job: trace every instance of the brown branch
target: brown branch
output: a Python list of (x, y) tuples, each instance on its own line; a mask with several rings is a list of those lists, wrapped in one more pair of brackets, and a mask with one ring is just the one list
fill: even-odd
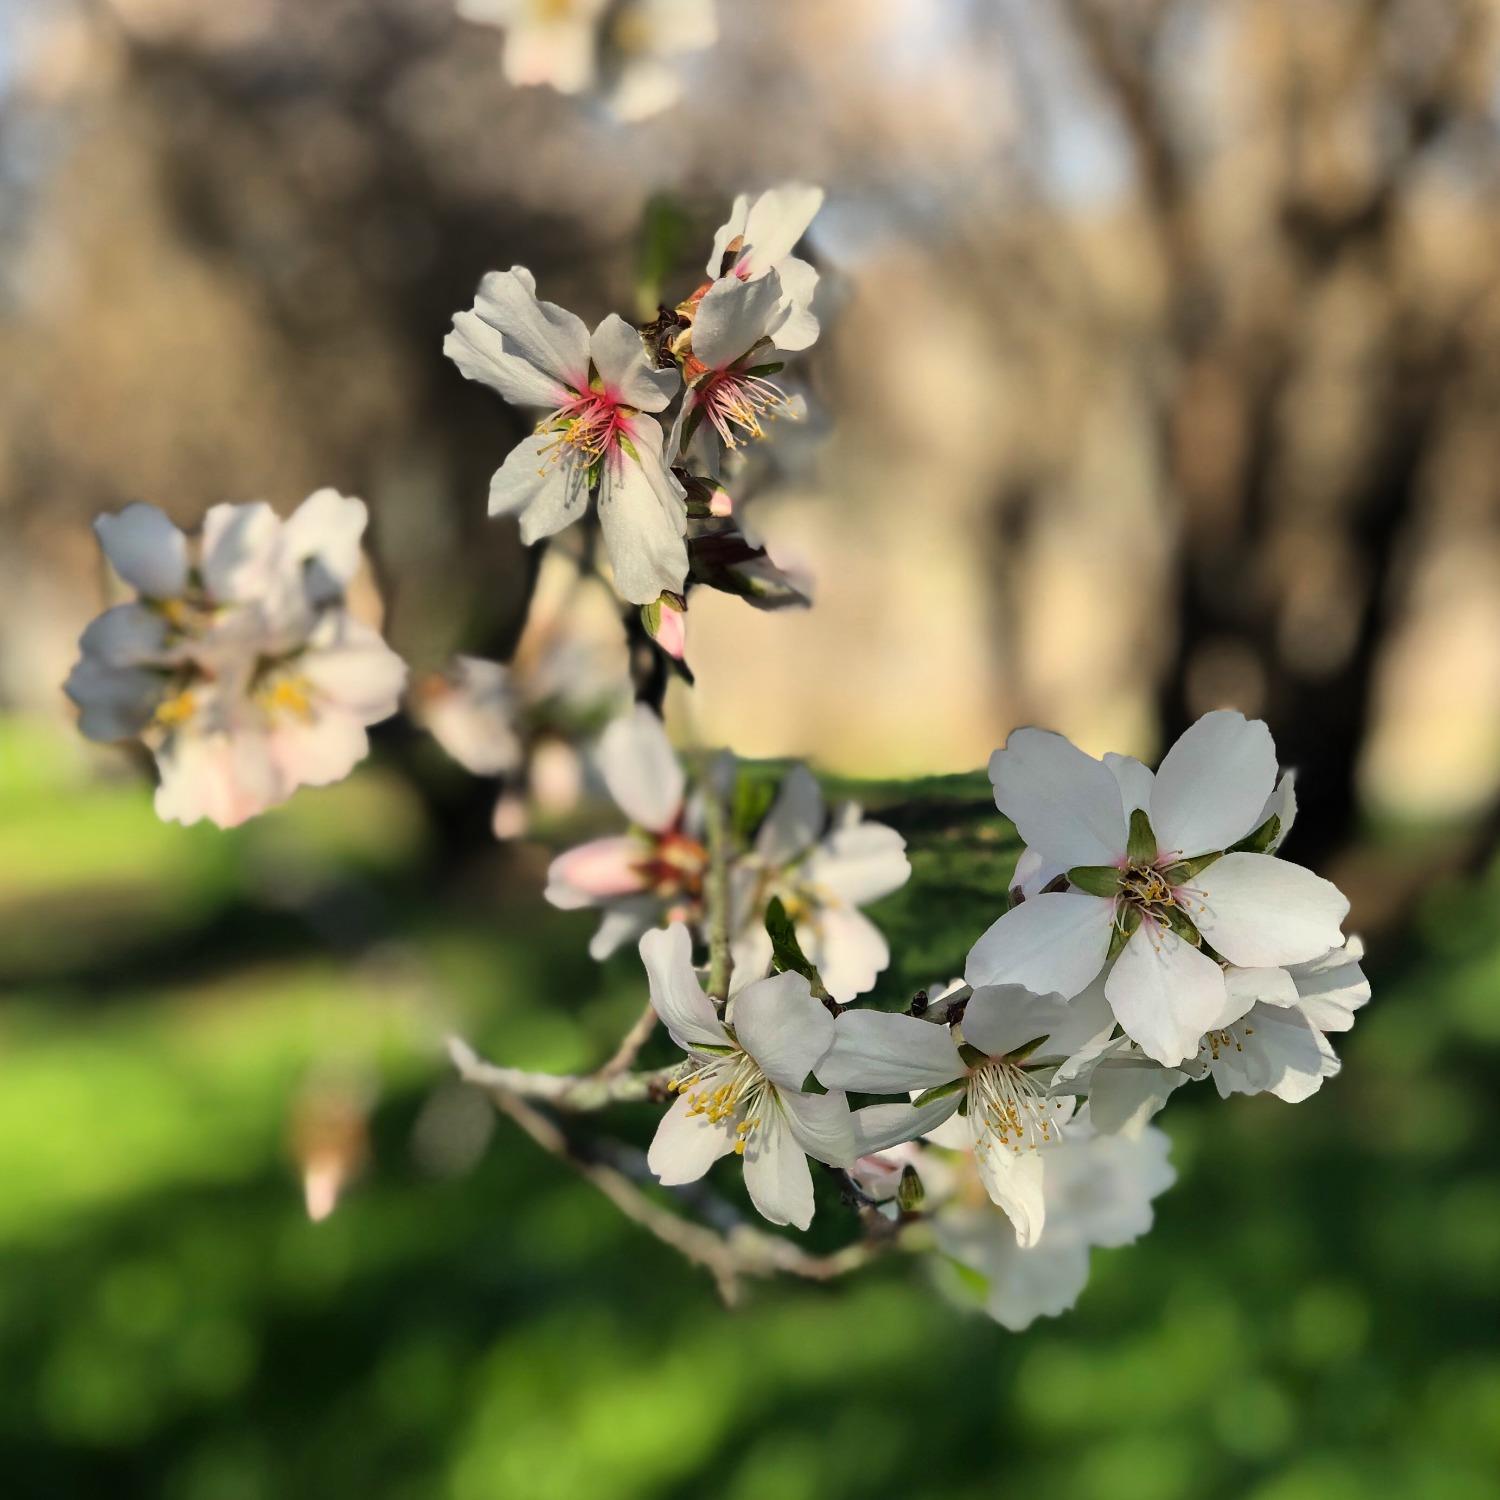
[(658, 1015), (649, 1000), (638, 1019), (622, 1039), (614, 1054), (598, 1071), (595, 1077), (600, 1080), (613, 1079), (629, 1070), (634, 1063), (641, 1049), (656, 1027)]

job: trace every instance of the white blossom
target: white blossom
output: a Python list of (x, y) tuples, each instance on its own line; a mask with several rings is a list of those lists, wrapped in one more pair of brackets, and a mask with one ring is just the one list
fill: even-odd
[(930, 1218), (939, 1252), (982, 1278), (985, 1311), (1005, 1328), (1019, 1332), (1041, 1316), (1057, 1316), (1073, 1306), (1087, 1284), (1091, 1248), (1114, 1248), (1133, 1242), (1152, 1227), (1152, 1200), (1173, 1184), (1176, 1175), (1168, 1160), (1170, 1142), (1162, 1131), (1151, 1127), (1135, 1136), (1101, 1134), (1095, 1129), (1087, 1105), (1070, 1122), (1065, 1140), (1048, 1151), (1044, 1190), (1046, 1228), (1032, 1245), (1021, 1245), (1006, 1223), (974, 1188), (974, 1168), (966, 1156), (949, 1157), (931, 1164), (925, 1152), (921, 1172), (930, 1195), (934, 1181), (942, 1198)]
[(774, 339), (778, 349), (790, 352), (808, 348), (818, 337), (819, 324), (811, 309), (819, 275), (812, 265), (791, 253), (823, 206), (823, 189), (803, 184), (788, 184), (762, 193), (752, 200), (746, 193), (735, 198), (728, 220), (717, 230), (706, 270), (716, 284), (731, 279), (753, 283), (775, 272), (780, 290)]
[(661, 1121), (648, 1154), (648, 1166), (665, 1185), (696, 1182), (718, 1159), (734, 1153), (742, 1159), (747, 1190), (758, 1211), (771, 1222), (807, 1229), (814, 1212), (814, 1196), (808, 1156), (838, 1167), (852, 1166), (855, 1154), (848, 1104), (842, 1092), (806, 1093), (802, 1086), (833, 1040), (834, 1021), (801, 976), (786, 972), (745, 987), (732, 1000), (726, 1025), (699, 983), (691, 962), (692, 941), (686, 926), (678, 923), (646, 934), (638, 945), (649, 976), (651, 1003), (688, 1061), (670, 1085), (677, 1098)]
[(735, 870), (736, 917), (733, 949), (735, 983), (744, 983), (764, 975), (771, 959), (771, 941), (762, 920), (770, 899), (779, 896), (795, 926), (799, 942), (833, 998), (844, 1003), (871, 988), (890, 960), (889, 946), (878, 928), (859, 909), (900, 888), (911, 875), (903, 838), (893, 829), (863, 818), (858, 807), (847, 805), (830, 818), (816, 779), (805, 767), (795, 766), (784, 776), (775, 801), (757, 833), (754, 848)]
[(831, 1048), (816, 1071), (826, 1087), (866, 1093), (916, 1093), (913, 1102), (870, 1106), (855, 1113), (856, 1140), (861, 1156), (933, 1131), (962, 1110), (965, 1134), (987, 1193), (1012, 1221), (1018, 1244), (1033, 1244), (1042, 1233), (1045, 1217), (1044, 1179), (1051, 1148), (1063, 1137), (1075, 1100), (1051, 1090), (1050, 1076), (1080, 1048), (1114, 1027), (1106, 1006), (1068, 1005), (1058, 995), (1039, 996), (1014, 985), (975, 989), (964, 1008), (959, 1040), (948, 1026), (907, 1015), (867, 1010), (845, 1010), (837, 1019)]
[(366, 727), (396, 712), (406, 667), (374, 630), (354, 619), (343, 606), (343, 591), (358, 567), (366, 513), (362, 502), (321, 489), (284, 522), (264, 503), (214, 506), (205, 517), (201, 538), (190, 540), (157, 508), (139, 503), (95, 522), (101, 546), (120, 577), (138, 591), (138, 600), (108, 610), (86, 629), (66, 691), (80, 708), (80, 730), (92, 740), (141, 739), (154, 754), (161, 780), (154, 801), (160, 817), (189, 824), (203, 818), (228, 828), (285, 800), (299, 785), (322, 785), (342, 779), (368, 752)]
[(563, 910), (598, 908), (605, 914), (588, 951), (600, 961), (663, 919), (694, 919), (700, 910), (703, 875), (709, 859), (701, 835), (699, 811), (688, 803), (685, 775), (658, 716), (640, 704), (631, 713), (612, 722), (601, 740), (597, 761), (610, 794), (632, 824), (628, 833), (594, 840), (559, 855), (549, 867), (546, 900)]
[(530, 271), (517, 267), (484, 276), (473, 309), (458, 313), (443, 348), (466, 377), (490, 385), (511, 403), (546, 411), (532, 436), (518, 444), (491, 480), (488, 513), (517, 515), (526, 545), (551, 536), (581, 517), (596, 490), (597, 512), (617, 589), (630, 602), (645, 605), (665, 591), (681, 592), (687, 569), (685, 492), (662, 457), (662, 426), (650, 413), (664, 410), (680, 383), (677, 370), (652, 367), (638, 332), (616, 314), (608, 315), (590, 335), (581, 320), (561, 307), (538, 300)]
[(1151, 1059), (1172, 1067), (1195, 1055), (1202, 1037), (1239, 1019), (1251, 1002), (1226, 984), (1223, 962), (1250, 969), (1308, 962), (1339, 945), (1348, 903), (1331, 883), (1272, 854), (1235, 846), (1260, 831), (1274, 832), (1271, 809), (1291, 790), (1277, 788), (1275, 748), (1264, 724), (1223, 710), (1205, 715), (1176, 741), (1156, 774), (1125, 756), (1096, 761), (1056, 733), (1018, 729), (990, 763), (997, 804), (1013, 821), (1039, 865), (1031, 879), (1057, 872), (1068, 888), (1041, 890), (1007, 912), (983, 935), (970, 954), (966, 976), (972, 984), (1012, 983), (1075, 996), (1110, 963), (1104, 991), (1123, 1029)]

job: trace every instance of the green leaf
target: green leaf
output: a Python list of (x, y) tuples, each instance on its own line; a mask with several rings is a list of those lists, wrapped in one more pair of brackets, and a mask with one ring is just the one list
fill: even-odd
[(930, 1103), (953, 1096), (955, 1094), (966, 1091), (968, 1079), (961, 1078), (936, 1086), (920, 1094), (913, 1102), (913, 1108), (921, 1108)]
[(795, 927), (779, 897), (773, 897), (768, 905), (765, 917), (765, 925), (772, 942), (772, 966), (774, 973), (795, 972), (807, 979), (814, 995), (820, 999), (830, 998), (817, 970), (805, 956), (796, 935)]
[(1152, 865), (1157, 858), (1158, 844), (1147, 813), (1140, 808), (1131, 813), (1127, 851), (1128, 859), (1132, 865)]
[(1223, 851), (1215, 851), (1191, 859), (1178, 862), (1168, 867), (1162, 871), (1163, 878), (1174, 887), (1187, 881), (1222, 857)]
[(1132, 905), (1126, 905), (1118, 912), (1114, 924), (1106, 961), (1112, 960), (1118, 956), (1130, 938), (1139, 928), (1142, 918), (1139, 908)]
[(740, 774), (735, 781), (731, 798), (731, 826), (736, 842), (742, 847), (748, 846), (753, 840), (775, 799), (777, 788), (775, 783), (763, 777)]
[(1232, 846), (1231, 852), (1243, 852), (1264, 853), (1268, 851), (1279, 835), (1281, 828), (1281, 821), (1278, 815), (1273, 814), (1245, 838)]
[(1196, 947), (1201, 945), (1202, 939), (1195, 926), (1183, 911), (1176, 907), (1168, 907), (1164, 914), (1165, 923), (1178, 937)]
[(1111, 897), (1117, 893), (1121, 883), (1121, 871), (1113, 866), (1077, 866), (1067, 871), (1067, 880), (1081, 891), (1100, 897)]

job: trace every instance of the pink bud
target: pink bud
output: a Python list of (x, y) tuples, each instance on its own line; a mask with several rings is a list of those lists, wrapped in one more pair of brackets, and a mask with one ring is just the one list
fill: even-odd
[(686, 643), (686, 613), (679, 611), (668, 604), (662, 603), (659, 623), (655, 636), (657, 644), (673, 658), (680, 661), (684, 658)]

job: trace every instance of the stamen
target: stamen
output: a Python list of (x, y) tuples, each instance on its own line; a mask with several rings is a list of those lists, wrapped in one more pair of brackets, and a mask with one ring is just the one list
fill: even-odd
[(543, 466), (538, 472), (543, 474), (558, 461), (580, 459), (589, 466), (604, 457), (617, 441), (623, 422), (619, 404), (600, 392), (590, 391), (577, 396), (550, 414), (535, 429), (538, 435), (553, 435), (552, 441), (542, 446)]
[(311, 685), (306, 678), (297, 676), (279, 678), (272, 684), (262, 688), (257, 696), (263, 708), (269, 715), (293, 717), (309, 723), (314, 717), (312, 704)]
[(968, 1087), (968, 1116), (976, 1152), (991, 1149), (997, 1144), (1018, 1155), (1062, 1138), (1064, 1103), (1047, 1095), (1045, 1088), (1023, 1069), (1009, 1062), (993, 1061), (977, 1069), (970, 1077)]
[(762, 1105), (768, 1102), (769, 1085), (759, 1067), (749, 1055), (741, 1051), (733, 1057), (705, 1063), (690, 1063), (686, 1070), (667, 1083), (668, 1091), (682, 1095), (688, 1102), (689, 1118), (702, 1117), (711, 1125), (724, 1125), (735, 1120), (735, 1154), (744, 1155), (756, 1129), (762, 1124)]
[(768, 379), (730, 370), (714, 373), (695, 392), (696, 401), (726, 447), (734, 448), (749, 440), (759, 439), (765, 436), (762, 418), (772, 422), (789, 407), (790, 400), (785, 391)]
[(172, 729), (186, 724), (193, 718), (197, 710), (197, 702), (193, 690), (186, 688), (157, 706), (153, 718), (155, 723), (163, 728)]

